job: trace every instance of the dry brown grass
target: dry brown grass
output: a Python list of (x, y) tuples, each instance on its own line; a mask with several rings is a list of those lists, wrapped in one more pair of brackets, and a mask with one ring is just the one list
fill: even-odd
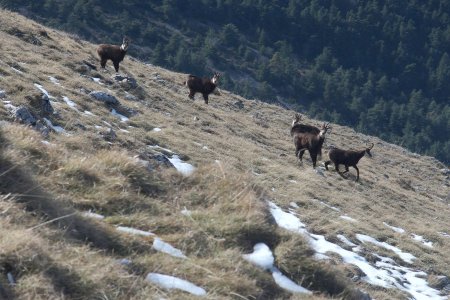
[[(288, 130), (294, 112), (254, 100), (247, 100), (223, 90), (221, 96), (211, 95), (209, 107), (200, 99), (193, 101), (187, 98), (187, 89), (181, 85), (186, 76), (154, 66), (145, 65), (128, 55), (121, 65), (121, 71), (135, 78), (140, 88), (135, 89), (111, 82), (112, 69), (91, 71), (83, 64), (83, 59), (98, 65), (94, 45), (73, 38), (65, 33), (44, 27), (13, 13), (0, 10), (0, 52), (0, 86), (14, 106), (30, 104), (30, 97), (39, 93), (33, 83), (39, 83), (53, 96), (52, 103), (59, 116), (52, 116), (50, 120), (66, 129), (71, 135), (51, 133), (45, 145), (40, 134), (19, 124), (0, 125), (0, 287), (0, 294), (25, 299), (77, 298), (120, 299), (196, 298), (183, 292), (164, 290), (144, 281), (147, 272), (159, 272), (184, 278), (206, 288), (209, 299), (311, 299), (342, 298), (356, 286), (364, 289), (377, 299), (402, 299), (406, 294), (361, 283), (349, 283), (350, 267), (341, 265), (339, 256), (328, 263), (313, 261), (311, 250), (302, 238), (277, 228), (266, 208), (266, 200), (271, 199), (284, 208), (294, 201), (299, 207), (296, 211), (312, 232), (326, 235), (327, 239), (336, 242), (336, 234), (343, 234), (355, 242), (355, 233), (363, 233), (394, 245), (417, 256), (415, 267), (432, 274), (450, 275), (450, 240), (437, 232), (449, 230), (448, 179), (438, 170), (445, 167), (432, 158), (417, 156), (377, 138), (361, 135), (348, 128), (335, 125), (325, 144), (357, 149), (374, 141), (374, 159), (363, 158), (360, 162), (360, 182), (356, 184), (354, 170), (345, 180), (332, 171), (317, 173), (307, 157), (301, 166), (297, 164)], [(293, 295), (277, 287), (269, 274), (242, 260), (242, 254), (251, 252), (256, 242), (265, 242), (273, 250), (278, 267), (294, 280), (316, 291), (314, 296)], [(185, 177), (173, 170), (148, 171), (134, 159), (149, 145), (156, 144), (170, 149), (198, 168), (192, 176)], [(117, 224), (151, 231), (184, 252), (190, 259), (182, 260), (151, 250), (152, 237), (129, 236), (115, 231)], [(117, 97), (122, 105), (138, 112), (127, 124), (110, 114), (110, 108), (88, 96), (82, 89), (107, 91)], [(103, 221), (87, 220), (77, 213), (92, 210), (107, 216)], [(109, 126), (117, 132), (117, 140), (109, 143), (98, 133)], [(434, 248), (428, 248), (410, 238), (411, 232), (422, 235), (434, 243)], [(10, 267), (17, 278), (17, 285), (10, 287), (5, 283), (5, 273)], [(75, 102), (79, 111), (91, 111), (94, 116), (79, 113), (65, 104), (63, 95)], [(14, 121), (0, 102), (0, 120)], [(403, 228), (407, 233), (399, 234), (384, 226), (382, 222)], [(133, 263), (127, 267), (116, 263), (119, 258), (129, 258)], [(366, 246), (398, 260), (394, 253)], [(233, 104), (241, 99), (245, 107), (239, 110)], [(76, 215), (47, 223), (43, 223), (72, 213)], [(319, 125), (322, 121), (305, 118), (306, 122)], [(352, 223), (342, 218), (343, 214), (358, 220)], [(93, 82), (89, 77), (101, 78), (103, 85)], [(184, 207), (192, 213), (189, 217), (180, 213)], [(60, 85), (53, 84), (48, 76), (58, 78)], [(126, 100), (127, 93), (134, 95), (137, 100)], [(337, 211), (323, 205), (320, 201), (341, 210)]]

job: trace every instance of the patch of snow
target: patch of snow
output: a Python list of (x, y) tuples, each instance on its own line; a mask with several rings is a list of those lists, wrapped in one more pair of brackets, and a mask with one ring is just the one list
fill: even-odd
[(170, 255), (174, 257), (183, 258), (183, 259), (187, 258), (179, 249), (175, 248), (174, 247), (158, 238), (155, 238), (153, 243), (152, 248), (156, 250)]
[(424, 272), (415, 270), (397, 265), (393, 259), (376, 255), (381, 259), (372, 266), (364, 257), (356, 253), (344, 249), (338, 245), (325, 240), (324, 236), (312, 234), (307, 231), (303, 223), (295, 215), (285, 212), (273, 203), (269, 201), (269, 207), (276, 222), (279, 226), (291, 231), (301, 234), (307, 238), (311, 246), (317, 253), (322, 254), (329, 252), (336, 253), (342, 257), (344, 263), (351, 264), (357, 266), (365, 275), (362, 279), (370, 284), (388, 288), (397, 288), (408, 293), (418, 300), (443, 300), (448, 299), (439, 295), (439, 291), (429, 287), (426, 280), (422, 278), (426, 275)]
[(87, 211), (89, 212), (83, 212), (82, 216), (83, 215), (85, 217), (96, 219), (100, 220), (106, 218), (103, 215), (91, 212), (92, 211)]
[(46, 95), (49, 99), (54, 98), (52, 95), (51, 97), (49, 93), (47, 93), (49, 92), (45, 90), (42, 85), (35, 83), (34, 86), (39, 89), (42, 93)]
[(284, 275), (277, 269), (272, 272), (272, 276), (274, 280), (280, 287), (293, 293), (297, 293), (312, 294), (312, 292), (294, 282), (290, 279)]
[(346, 215), (343, 215), (339, 217), (341, 218), (348, 221), (353, 222), (357, 222), (357, 220)]
[(317, 201), (321, 204), (335, 211), (340, 212), (340, 209), (336, 207), (330, 205), (324, 202), (317, 199), (314, 199), (312, 200)]
[(352, 247), (356, 247), (357, 245), (352, 242), (345, 237), (344, 235), (339, 234), (338, 233), (337, 238), (346, 245)]
[(208, 150), (210, 149), (206, 146), (203, 146), (202, 149), (204, 150)]
[(194, 295), (201, 296), (206, 295), (206, 291), (202, 288), (196, 285), (195, 285), (188, 281), (175, 277), (167, 275), (156, 273), (149, 273), (146, 278), (146, 280), (166, 289), (177, 289), (185, 291)]
[(113, 127), (111, 124), (106, 121), (102, 121), (104, 124), (111, 128), (112, 127)]
[(67, 96), (63, 96), (63, 99), (66, 104), (71, 108), (78, 112), (80, 111), (77, 108), (77, 104), (69, 99)]
[(192, 165), (181, 160), (178, 155), (173, 155), (172, 158), (167, 157), (168, 159), (177, 170), (185, 176), (188, 176), (192, 174), (195, 169), (196, 168)]
[(119, 113), (114, 109), (112, 109), (111, 112), (111, 114), (121, 119), (121, 122), (125, 122), (129, 121), (129, 118)]
[(443, 236), (447, 238), (450, 238), (450, 234), (449, 234), (445, 232), (438, 232), (438, 235), (439, 233), (442, 237)]
[(116, 230), (127, 233), (134, 235), (151, 236), (155, 235), (154, 234), (148, 231), (145, 231), (129, 227), (119, 226), (115, 228), (118, 229)]
[(15, 106), (9, 103), (6, 103), (6, 100), (4, 105), (7, 110), (11, 112), (15, 112), (16, 111), (18, 107)]
[(294, 180), (289, 180), (289, 182), (294, 183), (298, 183), (298, 181)]
[(404, 233), (405, 231), (404, 229), (397, 227), (392, 226), (385, 222), (383, 222), (384, 225), (389, 228), (396, 232), (400, 233)]
[(54, 84), (56, 85), (60, 85), (59, 80), (54, 77), (50, 76), (48, 76), (49, 80)]
[(310, 294), (311, 292), (297, 284), (287, 277), (280, 272), (274, 265), (274, 257), (272, 252), (266, 244), (262, 243), (257, 243), (254, 247), (253, 253), (243, 255), (243, 258), (253, 264), (265, 270), (271, 271), (275, 282), (282, 288), (294, 293), (305, 293)]
[(42, 140), (41, 143), (42, 143), (49, 146), (55, 146), (49, 142), (45, 140)]
[(121, 258), (118, 262), (120, 263), (118, 264), (125, 265), (130, 265), (132, 262), (130, 259), (124, 258), (122, 260)]
[(166, 148), (164, 148), (158, 145), (149, 145), (148, 147), (152, 149), (157, 149), (165, 151), (169, 153), (175, 153), (171, 150)]
[(11, 285), (15, 285), (15, 280), (11, 272), (8, 272), (7, 275), (8, 280), (10, 284)]
[(91, 77), (91, 80), (101, 85), (103, 85), (102, 81), (101, 83), (101, 78), (93, 77)]
[(401, 259), (408, 263), (413, 263), (413, 261), (416, 257), (413, 255), (409, 253), (404, 252), (398, 248), (389, 244), (385, 242), (381, 242), (369, 236), (361, 234), (357, 234), (356, 237), (359, 240), (364, 243), (368, 242), (378, 246), (392, 251), (398, 255)]
[(312, 256), (317, 260), (328, 260), (331, 258), (328, 256), (320, 253), (316, 253)]
[(49, 127), (53, 130), (58, 133), (65, 133), (64, 127), (63, 129), (61, 126), (57, 126), (53, 125), (51, 121), (46, 118), (43, 118), (43, 119), (47, 125)]
[(290, 202), (290, 206), (297, 209), (300, 207), (294, 202)]
[(188, 210), (185, 206), (184, 209), (180, 212), (184, 215), (187, 216), (191, 216), (191, 214), (192, 214), (190, 210)]
[(257, 266), (263, 269), (267, 270), (271, 270), (273, 267), (274, 261), (274, 257), (271, 250), (270, 249), (266, 244), (262, 243), (256, 243), (258, 244), (254, 245), (254, 249), (253, 253), (243, 255), (244, 259)]
[(11, 67), (11, 69), (15, 71), (15, 72), (19, 74), (23, 74), (23, 72), (14, 67)]
[(428, 247), (433, 248), (433, 243), (431, 241), (427, 240), (421, 236), (413, 233), (412, 235), (411, 233), (411, 238), (417, 241), (422, 243), (423, 244)]
[(285, 212), (279, 207), (272, 202), (269, 202), (269, 206), (271, 213), (279, 226), (291, 231), (297, 232), (302, 234), (306, 234), (307, 233), (306, 229), (306, 225), (299, 220), (296, 216), (290, 213)]
[(119, 129), (121, 132), (130, 133), (130, 131), (123, 129)]
[(155, 132), (159, 132), (163, 129), (156, 127), (151, 130)]
[(89, 111), (84, 110), (86, 111), (82, 112), (86, 115), (91, 116), (96, 116), (96, 115)]

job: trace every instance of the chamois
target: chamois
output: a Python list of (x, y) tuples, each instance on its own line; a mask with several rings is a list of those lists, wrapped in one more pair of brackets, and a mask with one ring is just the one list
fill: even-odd
[(299, 124), (301, 118), (299, 114), (296, 114), (291, 127), (291, 135), (293, 138), (294, 144), (296, 149), (295, 154), (297, 158), (301, 161), (304, 153), (307, 149), (309, 151), (311, 159), (313, 163), (313, 168), (315, 168), (318, 155), (321, 156), (321, 151), (323, 143), (325, 139), (325, 134), (330, 128), (329, 123), (323, 123), (321, 129), (310, 125)]
[(112, 60), (116, 73), (118, 73), (119, 69), (119, 64), (124, 58), (126, 53), (129, 46), (130, 41), (127, 37), (123, 37), (123, 42), (121, 46), (116, 45), (104, 44), (98, 45), (97, 52), (100, 59), (101, 67), (104, 69), (108, 60)]
[[(370, 151), (374, 145), (373, 142), (370, 146), (365, 149), (360, 151), (344, 150), (338, 148), (334, 148), (330, 150), (328, 156), (329, 156), (329, 160), (325, 162), (325, 167), (328, 171), (328, 166), (332, 161), (335, 166), (335, 170), (343, 177), (343, 173), (349, 172), (349, 168), (350, 166), (356, 169), (357, 175), (356, 181), (360, 180), (359, 179), (359, 170), (357, 164), (362, 157), (366, 155), (372, 157)], [(339, 170), (339, 165), (341, 164), (345, 166), (345, 171), (341, 173)]]
[(213, 78), (201, 78), (194, 75), (188, 75), (188, 79), (184, 83), (189, 89), (189, 93), (188, 97), (193, 100), (195, 95), (197, 92), (202, 94), (204, 99), (205, 103), (208, 104), (208, 95), (213, 92), (217, 88), (217, 83), (220, 77), (220, 73), (214, 73)]

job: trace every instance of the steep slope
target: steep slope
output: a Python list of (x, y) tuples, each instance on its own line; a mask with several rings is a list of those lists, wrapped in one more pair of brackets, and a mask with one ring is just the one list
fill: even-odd
[[(308, 159), (299, 167), (288, 130), (294, 112), (255, 100), (247, 100), (222, 90), (220, 96), (211, 95), (208, 107), (198, 98), (193, 102), (187, 97), (188, 91), (182, 84), (186, 75), (171, 72), (128, 57), (121, 64), (122, 76), (115, 76), (109, 61), (107, 71), (96, 71), (90, 65), (98, 65), (94, 45), (42, 26), (13, 13), (0, 10), (0, 50), (0, 120), (0, 296), (4, 298), (35, 299), (62, 298), (127, 299), (194, 298), (201, 294), (210, 299), (320, 299), (335, 298), (360, 299), (363, 291), (378, 299), (446, 299), (450, 262), (448, 169), (433, 158), (416, 155), (379, 139), (357, 133), (351, 129), (335, 125), (325, 145), (360, 148), (368, 142), (375, 143), (373, 159), (363, 158), (360, 163), (360, 183), (355, 182), (353, 173), (345, 180), (332, 171), (313, 170)], [(38, 120), (28, 127), (14, 120), (25, 115), (22, 105)], [(115, 97), (110, 105), (91, 97), (93, 91), (101, 91)], [(197, 286), (171, 279), (163, 282), (160, 274), (176, 276)], [(168, 289), (168, 283), (179, 283), (178, 289)], [(314, 293), (297, 293), (301, 286)], [(308, 123), (318, 125), (321, 121), (305, 118)], [(186, 174), (169, 167), (170, 162)], [(418, 241), (420, 235), (430, 243)]]

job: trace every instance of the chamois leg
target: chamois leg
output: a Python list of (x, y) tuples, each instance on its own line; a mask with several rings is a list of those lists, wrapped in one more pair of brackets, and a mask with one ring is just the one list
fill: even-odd
[(317, 157), (317, 153), (311, 153), (310, 151), (310, 156), (313, 163), (313, 168), (316, 168)]
[(330, 170), (328, 168), (328, 165), (332, 162), (329, 160), (324, 163), (326, 170)]
[(305, 152), (305, 151), (306, 150), (303, 149), (299, 150), (298, 158), (300, 161), (301, 162), (302, 162), (302, 158)]
[(205, 94), (204, 92), (203, 97), (206, 105), (207, 103), (208, 105), (208, 94)]
[(345, 171), (341, 173), (344, 174), (346, 173), (349, 172), (349, 166), (345, 165)]
[(194, 100), (195, 94), (196, 92), (190, 89), (190, 91), (188, 97), (193, 100)]
[(359, 170), (357, 166), (355, 165), (356, 166), (352, 166), (356, 169), (357, 173), (357, 176), (356, 181), (360, 180), (359, 179)]
[(346, 179), (347, 178), (343, 175), (344, 174), (340, 172), (339, 168), (339, 164), (335, 163), (335, 169), (338, 174), (342, 177)]
[(116, 73), (120, 72), (119, 71), (119, 63), (117, 62), (113, 62)]
[(106, 59), (101, 59), (101, 66), (104, 70), (105, 69), (107, 61)]

